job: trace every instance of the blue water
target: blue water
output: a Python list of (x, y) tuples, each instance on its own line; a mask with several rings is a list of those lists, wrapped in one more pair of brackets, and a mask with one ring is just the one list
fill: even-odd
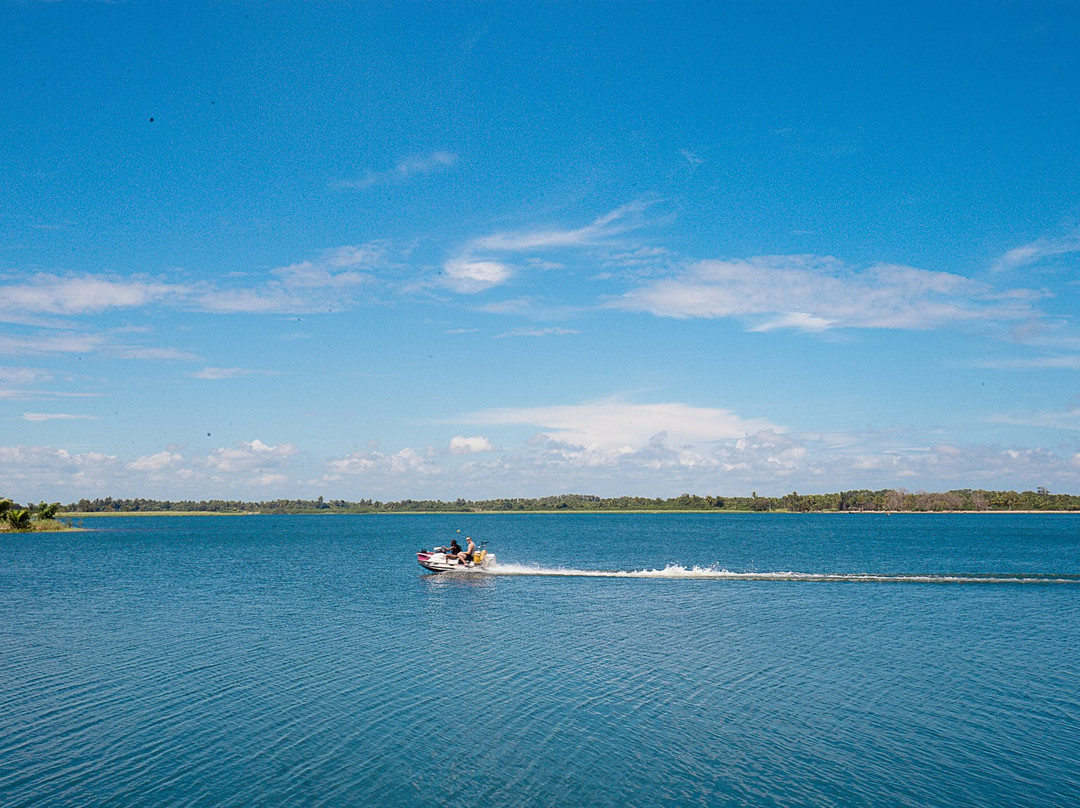
[[(87, 533), (0, 535), (0, 804), (7, 806), (345, 806), (1080, 805), (1080, 516), (1064, 515), (673, 515), (382, 516), (87, 519)], [(415, 550), (448, 541), (459, 530), (491, 543), (504, 574), (432, 575), (415, 564)]]

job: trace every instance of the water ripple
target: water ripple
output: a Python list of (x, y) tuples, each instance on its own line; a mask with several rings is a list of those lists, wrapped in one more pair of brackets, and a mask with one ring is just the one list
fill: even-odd
[[(982, 543), (947, 557), (933, 554), (953, 538), (939, 535), (910, 574), (913, 553), (885, 555), (873, 537), (840, 535), (833, 565), (825, 563), (818, 533), (785, 539), (812, 548), (790, 557), (715, 537), (716, 519), (662, 521), (664, 549), (677, 557), (706, 546), (722, 557), (745, 556), (737, 573), (719, 564), (627, 564), (616, 558), (649, 552), (655, 537), (636, 550), (642, 522), (561, 521), (562, 530), (581, 528), (571, 546), (589, 548), (563, 567), (503, 567), (498, 575), (434, 576), (420, 573), (409, 554), (443, 519), (239, 521), (230, 535), (216, 522), (149, 520), (70, 543), (0, 545), (0, 801), (11, 806), (111, 805), (142, 806), (352, 805), (551, 806), (1078, 804), (1080, 800), (1080, 697), (1073, 681), (1080, 661), (1080, 605), (1076, 554), (1064, 533), (1041, 537), (1039, 546)], [(551, 530), (549, 521), (489, 521), (522, 538), (518, 558)], [(370, 546), (394, 547), (392, 564), (370, 564)], [(1045, 544), (1056, 542), (1059, 555), (1031, 566)], [(876, 575), (843, 572), (840, 567), (888, 570)], [(820, 573), (762, 572), (771, 569), (817, 569)]]

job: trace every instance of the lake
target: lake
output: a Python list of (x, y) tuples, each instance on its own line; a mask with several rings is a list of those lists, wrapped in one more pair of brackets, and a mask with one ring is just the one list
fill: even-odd
[[(84, 533), (0, 535), (0, 804), (7, 806), (389, 806), (830, 806), (1080, 805), (1080, 515), (1060, 514), (593, 514), (509, 515), (130, 517), (87, 519)], [(429, 574), (416, 564), (415, 551), (467, 535), (490, 542), (502, 574)]]

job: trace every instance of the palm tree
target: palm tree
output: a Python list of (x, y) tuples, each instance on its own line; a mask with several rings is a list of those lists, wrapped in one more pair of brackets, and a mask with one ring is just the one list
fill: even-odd
[(17, 530), (29, 530), (31, 525), (30, 512), (25, 509), (8, 509), (5, 514), (6, 520), (12, 529)]

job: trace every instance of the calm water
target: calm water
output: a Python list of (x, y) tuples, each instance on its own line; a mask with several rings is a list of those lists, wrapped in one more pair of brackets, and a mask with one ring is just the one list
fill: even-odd
[[(0, 537), (0, 805), (11, 806), (94, 805), (141, 806), (401, 805), (405, 806), (1080, 805), (1080, 516), (1052, 515), (630, 515), (154, 518), (88, 520), (92, 533)], [(424, 573), (413, 552), (449, 540), (458, 529), (491, 543), (507, 574), (442, 576)]]

